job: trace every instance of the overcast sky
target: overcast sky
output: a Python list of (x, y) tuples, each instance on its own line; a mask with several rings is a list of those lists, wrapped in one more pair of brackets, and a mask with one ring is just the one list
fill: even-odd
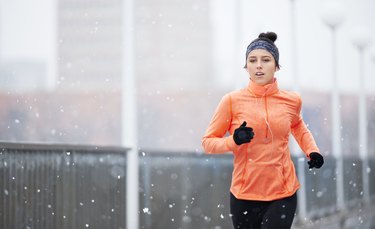
[[(236, 1), (212, 0), (213, 24), (218, 24), (213, 31), (217, 34), (224, 34), (214, 43), (215, 53), (221, 53), (218, 58), (231, 60), (230, 68), (238, 69), (236, 73), (246, 80), (246, 73), (238, 65), (242, 67), (244, 59), (244, 52), (248, 43), (262, 31), (274, 31), (280, 36), (275, 44), (279, 45), (281, 70), (277, 74), (281, 85), (288, 87), (295, 87), (295, 82), (293, 78), (293, 48), (296, 48), (298, 63), (296, 70), (301, 89), (328, 91), (332, 87), (331, 36), (329, 28), (323, 23), (321, 15), (322, 6), (326, 0), (295, 0), (296, 18), (296, 44), (292, 44), (291, 31), (291, 0), (248, 0)], [(0, 58), (4, 61), (15, 59), (34, 59), (46, 61), (49, 67), (49, 75), (54, 73), (54, 57), (56, 53), (56, 2), (51, 0), (35, 0), (31, 1), (17, 0), (12, 1), (0, 0)], [(364, 26), (368, 27), (371, 32), (375, 30), (375, 0), (341, 0), (345, 13), (344, 20), (337, 30), (336, 43), (337, 51), (338, 85), (340, 90), (354, 92), (359, 89), (359, 58), (358, 51), (352, 43), (352, 35), (355, 27)], [(368, 94), (375, 94), (375, 37), (372, 33), (373, 45), (368, 47), (364, 53), (365, 86)], [(224, 75), (223, 82), (234, 79), (225, 79)], [(242, 5), (233, 5), (240, 1)]]

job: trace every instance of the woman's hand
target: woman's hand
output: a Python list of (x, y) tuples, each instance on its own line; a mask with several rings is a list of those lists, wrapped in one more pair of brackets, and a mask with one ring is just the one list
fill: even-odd
[(315, 168), (314, 167), (319, 169), (324, 163), (324, 160), (322, 155), (316, 152), (312, 152), (311, 154), (310, 152), (309, 158), (310, 156), (310, 161), (308, 161), (309, 169)]
[(236, 144), (239, 145), (246, 143), (248, 143), (253, 139), (254, 135), (253, 129), (250, 127), (246, 127), (246, 121), (244, 121), (242, 125), (234, 131), (233, 138)]

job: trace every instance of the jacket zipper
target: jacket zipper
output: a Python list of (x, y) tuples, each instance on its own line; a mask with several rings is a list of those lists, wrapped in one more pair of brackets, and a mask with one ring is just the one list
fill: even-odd
[(264, 97), (265, 105), (266, 119), (266, 132), (265, 130), (266, 136), (265, 136), (267, 140), (268, 138), (268, 128), (270, 128), (269, 125), (268, 119), (268, 115), (267, 100), (267, 96)]

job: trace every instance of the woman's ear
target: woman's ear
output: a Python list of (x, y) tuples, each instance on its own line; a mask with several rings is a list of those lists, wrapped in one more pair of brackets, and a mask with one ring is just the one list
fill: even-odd
[(280, 69), (277, 65), (275, 71), (279, 71)]

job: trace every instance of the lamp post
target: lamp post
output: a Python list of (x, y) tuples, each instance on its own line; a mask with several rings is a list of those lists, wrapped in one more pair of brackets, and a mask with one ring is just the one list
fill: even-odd
[(291, 42), (292, 62), (292, 72), (293, 80), (294, 84), (293, 84), (295, 92), (300, 90), (300, 88), (298, 76), (298, 65), (297, 50), (296, 45), (297, 47), (297, 42), (296, 35), (297, 37), (296, 28), (296, 15), (295, 4), (296, 0), (290, 0), (291, 4), (290, 3), (291, 19)]
[(122, 129), (121, 127), (122, 135), (122, 145), (128, 149), (126, 163), (127, 167), (126, 178), (126, 223), (125, 227), (129, 229), (134, 229), (139, 228), (139, 205), (138, 190), (139, 184), (138, 159), (137, 118), (136, 93), (136, 85), (134, 69), (134, 37), (133, 39), (135, 25), (133, 20), (134, 0), (124, 0), (123, 5), (123, 44), (122, 48), (123, 58), (122, 66), (123, 70), (122, 77)]
[[(47, 70), (45, 83), (45, 87), (47, 91), (53, 91), (56, 87), (56, 83), (58, 72), (57, 73), (58, 67), (57, 68), (58, 62), (58, 46), (53, 42), (52, 44), (50, 43), (48, 55), (47, 60)], [(50, 24), (51, 28), (54, 31), (49, 35), (52, 36), (50, 40), (54, 41), (58, 40), (57, 36), (58, 18), (57, 19), (58, 11), (57, 13), (58, 5), (58, 1), (56, 0), (51, 0), (53, 1), (49, 1), (50, 6), (48, 11), (52, 11), (52, 16)]]
[(337, 163), (336, 179), (337, 195), (337, 207), (342, 210), (345, 209), (344, 202), (344, 191), (343, 168), (343, 162), (341, 144), (341, 127), (340, 104), (340, 97), (338, 85), (337, 69), (336, 46), (336, 33), (337, 29), (342, 22), (344, 18), (344, 12), (343, 7), (338, 0), (333, 0), (331, 1), (325, 1), (322, 10), (322, 16), (323, 22), (327, 25), (330, 30), (332, 38), (331, 41), (332, 63), (332, 76), (333, 76), (331, 100), (332, 125), (332, 151)]
[(367, 171), (369, 167), (368, 162), (368, 158), (367, 137), (368, 139), (367, 130), (366, 95), (365, 88), (365, 77), (364, 54), (364, 50), (370, 43), (371, 36), (368, 28), (363, 26), (355, 28), (353, 39), (353, 43), (356, 47), (358, 51), (359, 55), (359, 87), (358, 96), (359, 104), (358, 108), (359, 116), (359, 154), (362, 161), (362, 167), (363, 189), (363, 195), (365, 204), (370, 202), (369, 185), (369, 176)]
[[(291, 54), (292, 66), (291, 66), (293, 82), (293, 90), (299, 93), (300, 89), (300, 85), (298, 77), (298, 68), (297, 45), (297, 40), (296, 38), (297, 34), (296, 29), (296, 8), (295, 4), (296, 0), (290, 0), (290, 28)], [(305, 161), (305, 157), (299, 157), (297, 163), (297, 172), (301, 185), (299, 192), (297, 192), (298, 198), (298, 205), (299, 213), (298, 215), (302, 223), (307, 217), (307, 209), (306, 186)], [(298, 156), (300, 152), (300, 148), (299, 148), (298, 144), (293, 137), (290, 137), (291, 152), (294, 156)]]

